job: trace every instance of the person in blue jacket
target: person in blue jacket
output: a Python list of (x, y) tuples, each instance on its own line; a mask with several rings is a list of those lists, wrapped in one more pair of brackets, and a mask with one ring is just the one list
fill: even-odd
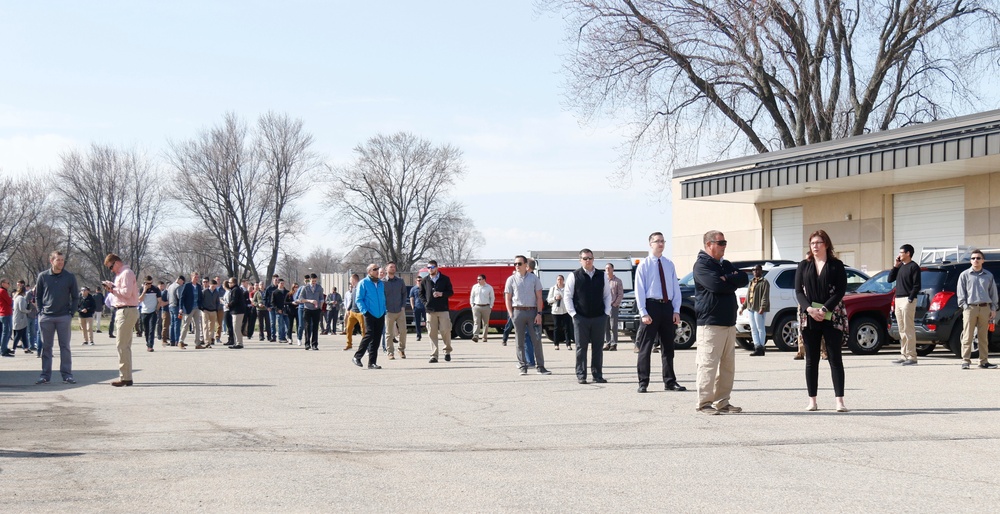
[(354, 355), (353, 362), (356, 366), (363, 367), (361, 360), (367, 350), (369, 356), (368, 369), (382, 369), (377, 363), (379, 348), (379, 343), (385, 324), (386, 303), (384, 285), (379, 279), (379, 266), (373, 263), (367, 266), (367, 277), (357, 285), (355, 302), (364, 319), (365, 332), (357, 350)]

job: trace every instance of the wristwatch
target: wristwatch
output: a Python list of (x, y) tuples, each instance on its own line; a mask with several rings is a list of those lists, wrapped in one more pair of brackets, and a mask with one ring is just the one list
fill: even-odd
[(825, 315), (828, 311), (828, 310), (825, 306), (825, 305), (820, 307), (820, 309)]

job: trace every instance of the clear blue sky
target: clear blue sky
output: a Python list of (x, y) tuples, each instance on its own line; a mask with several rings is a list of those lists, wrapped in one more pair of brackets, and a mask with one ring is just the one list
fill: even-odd
[[(379, 132), (409, 131), (438, 143), (452, 143), (464, 151), (469, 173), (454, 192), (487, 240), (480, 257), (505, 257), (530, 250), (592, 248), (596, 250), (645, 249), (646, 235), (655, 229), (670, 233), (669, 199), (652, 195), (637, 182), (630, 188), (615, 187), (610, 181), (622, 136), (613, 122), (580, 128), (576, 114), (567, 110), (562, 93), (565, 25), (554, 13), (538, 13), (531, 0), (480, 2), (441, 1), (323, 2), (64, 1), (20, 2), (0, 2), (0, 50), (5, 78), (0, 82), (0, 170), (15, 175), (56, 167), (61, 153), (94, 142), (139, 147), (161, 162), (168, 141), (183, 140), (220, 121), (224, 113), (231, 110), (251, 120), (270, 109), (301, 118), (316, 140), (315, 150), (331, 165), (350, 160), (352, 147)], [(317, 244), (341, 251), (347, 249), (331, 215), (324, 214), (324, 197), (315, 191), (307, 198), (308, 230), (299, 245), (302, 256)], [(171, 171), (163, 163), (162, 173), (167, 179)]]

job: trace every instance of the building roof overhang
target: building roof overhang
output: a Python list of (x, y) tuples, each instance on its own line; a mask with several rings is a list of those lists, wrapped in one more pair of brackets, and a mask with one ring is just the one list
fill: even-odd
[(967, 116), (773, 152), (760, 154), (677, 170), (674, 176), (681, 179), (681, 198), (736, 203), (755, 203), (794, 198), (815, 194), (826, 194), (894, 186), (975, 175), (1000, 171), (1000, 109)]

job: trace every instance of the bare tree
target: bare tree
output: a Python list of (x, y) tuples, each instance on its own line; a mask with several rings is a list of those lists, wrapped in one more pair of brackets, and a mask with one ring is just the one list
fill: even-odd
[(55, 174), (54, 187), (57, 192), (56, 208), (67, 214), (73, 246), (79, 250), (84, 260), (90, 264), (97, 277), (110, 277), (110, 273), (102, 264), (107, 253), (117, 253), (137, 271), (144, 268), (152, 235), (157, 227), (163, 198), (161, 181), (150, 161), (135, 149), (118, 149), (111, 146), (94, 144), (86, 154), (76, 150), (62, 155), (62, 165)]
[(268, 260), (266, 276), (271, 276), (276, 268), (280, 246), (287, 236), (293, 236), (301, 231), (302, 226), (299, 213), (294, 207), (294, 202), (302, 197), (306, 191), (306, 176), (319, 167), (320, 161), (311, 150), (313, 136), (304, 131), (302, 119), (291, 119), (288, 115), (270, 112), (259, 117), (255, 137), (256, 149), (265, 177), (267, 200), (271, 211)]
[(25, 178), (16, 179), (11, 177), (2, 177), (0, 181), (0, 227), (0, 270), (6, 271), (8, 267), (17, 257), (23, 247), (32, 243), (42, 215), (48, 211), (49, 202), (45, 188), (39, 180), (32, 180)]
[(463, 266), (476, 257), (479, 249), (486, 243), (482, 233), (475, 229), (470, 220), (459, 220), (458, 224), (454, 223), (448, 231), (451, 235), (442, 242), (439, 252), (441, 264), (451, 266)]
[(176, 170), (173, 194), (188, 212), (194, 213), (202, 227), (212, 236), (222, 264), (228, 276), (245, 278), (249, 274), (257, 275), (256, 257), (266, 242), (273, 213), (272, 204), (268, 200), (266, 175), (250, 143), (246, 124), (233, 113), (226, 113), (222, 124), (205, 131), (192, 140), (171, 144), (169, 161)]
[(251, 133), (246, 123), (233, 113), (228, 113), (221, 124), (203, 132), (192, 140), (171, 145), (170, 162), (179, 173), (174, 193), (186, 210), (193, 213), (212, 237), (224, 268), (229, 276), (259, 278), (258, 264), (263, 260), (267, 262), (267, 275), (272, 274), (276, 266), (280, 245), (285, 237), (296, 233), (302, 228), (292, 202), (304, 195), (304, 175), (317, 166), (317, 159), (310, 151), (312, 136), (304, 133), (301, 120), (291, 120), (288, 116), (269, 113), (259, 118), (256, 131)]
[(338, 208), (348, 232), (349, 243), (363, 242), (358, 247), (373, 250), (378, 257), (377, 262), (394, 261), (401, 270), (409, 270), (416, 262), (440, 248), (451, 235), (446, 230), (465, 217), (460, 204), (449, 199), (448, 191), (465, 172), (460, 150), (449, 145), (437, 146), (412, 134), (402, 132), (391, 135), (377, 135), (355, 148), (356, 159), (348, 165), (331, 169), (331, 187), (327, 196)]
[(971, 87), (982, 73), (994, 72), (998, 50), (998, 17), (993, 2), (969, 0), (900, 1), (878, 0), (611, 0), (563, 0), (554, 4), (568, 18), (574, 51), (568, 62), (570, 100), (587, 116), (594, 117), (610, 111), (634, 122), (625, 162), (641, 155), (665, 155), (671, 166), (682, 160), (748, 150), (765, 152), (933, 120), (973, 108), (978, 99)]
[(175, 277), (181, 274), (186, 275), (193, 271), (198, 271), (205, 277), (221, 275), (224, 268), (216, 243), (208, 232), (199, 228), (177, 229), (166, 232), (157, 239), (156, 246), (159, 250), (152, 260), (150, 271), (159, 276)]

